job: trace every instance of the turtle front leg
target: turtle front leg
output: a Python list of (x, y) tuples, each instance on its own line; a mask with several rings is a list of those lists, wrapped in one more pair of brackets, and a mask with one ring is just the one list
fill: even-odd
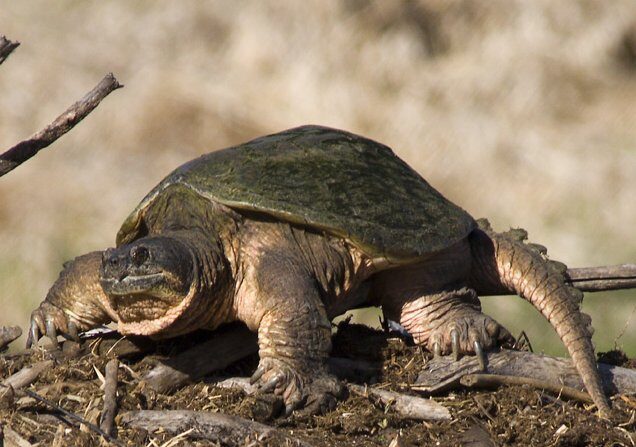
[[(337, 379), (328, 372), (326, 362), (331, 350), (331, 326), (314, 280), (295, 262), (282, 256), (268, 256), (266, 264), (258, 267), (256, 303), (254, 307), (242, 309), (242, 313), (257, 313), (261, 315), (258, 327), (258, 337), (260, 362), (250, 381), (260, 384), (260, 392), (273, 392), (284, 400), (286, 415), (304, 406), (303, 412), (311, 414), (323, 412), (334, 407), (337, 399), (344, 395), (344, 388)], [(250, 318), (245, 318), (250, 326)]]
[(445, 355), (452, 354), (456, 360), (463, 354), (476, 354), (480, 356), (482, 366), (485, 362), (483, 351), (502, 346), (512, 345), (514, 340), (509, 331), (492, 318), (482, 313), (479, 300), (472, 289), (463, 288), (448, 290), (433, 294), (424, 295), (416, 299), (405, 302), (397, 309), (385, 306), (383, 308), (388, 318), (398, 320), (403, 327), (412, 335), (416, 343), (425, 346), (436, 355)]
[(44, 301), (31, 313), (30, 326), (27, 342), (27, 347), (35, 345), (41, 336), (45, 335), (57, 345), (57, 335), (61, 334), (68, 338), (77, 340), (79, 331), (84, 331), (115, 320), (115, 315), (107, 306), (106, 297), (99, 282), (99, 272), (102, 260), (102, 252), (96, 251), (78, 257), (66, 263), (59, 277), (48, 292)]

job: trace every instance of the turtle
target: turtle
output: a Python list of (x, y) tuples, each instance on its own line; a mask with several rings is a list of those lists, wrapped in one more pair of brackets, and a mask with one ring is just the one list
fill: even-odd
[(331, 320), (352, 308), (378, 305), (387, 319), (399, 323), (415, 341), (436, 355), (477, 355), (515, 342), (509, 331), (481, 310), (479, 296), (504, 289), (527, 300), (548, 319), (565, 345), (600, 415), (610, 415), (610, 403), (602, 388), (591, 340), (591, 318), (579, 310), (582, 292), (565, 284), (564, 265), (548, 259), (542, 246), (527, 243), (525, 230), (494, 232), (486, 220), (477, 220), (443, 196), (385, 145), (352, 133), (322, 126), (306, 125), (252, 140), (241, 145), (205, 154), (177, 168), (151, 190), (120, 226), (115, 247), (89, 253), (68, 262), (38, 308), (32, 312), (28, 344), (36, 343), (42, 335), (56, 340), (58, 334), (76, 338), (78, 332), (116, 321), (120, 333), (169, 338), (239, 320), (258, 333), (259, 363), (251, 379), (265, 393), (273, 393), (284, 400), (286, 415), (297, 409), (324, 411), (342, 396), (343, 386), (327, 371), (326, 362), (331, 350)]

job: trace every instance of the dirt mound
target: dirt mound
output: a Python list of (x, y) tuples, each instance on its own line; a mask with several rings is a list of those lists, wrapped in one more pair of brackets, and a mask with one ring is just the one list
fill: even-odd
[[(228, 435), (220, 445), (280, 445), (283, 439), (288, 445), (338, 446), (343, 445), (377, 446), (462, 445), (480, 446), (497, 445), (544, 445), (567, 446), (634, 445), (636, 400), (633, 396), (621, 395), (612, 399), (616, 414), (613, 421), (598, 419), (591, 407), (526, 387), (506, 387), (493, 391), (454, 390), (433, 398), (450, 411), (451, 419), (446, 421), (416, 421), (400, 415), (391, 403), (353, 391), (332, 410), (321, 416), (292, 415), (288, 418), (269, 418), (262, 410), (264, 402), (240, 389), (216, 387), (217, 377), (206, 377), (169, 394), (156, 393), (141, 380), (153, 365), (193, 344), (191, 337), (154, 345), (146, 343), (142, 350), (153, 350), (150, 354), (127, 353), (118, 370), (116, 436), (123, 445), (219, 445), (210, 441), (197, 439), (196, 430), (183, 435), (166, 431), (157, 426), (148, 430), (124, 425), (125, 413), (140, 410), (190, 410), (239, 416), (251, 420), (258, 420), (276, 429), (276, 436), (247, 437), (239, 440)], [(0, 356), (0, 377), (5, 378), (26, 367), (50, 362), (28, 389), (50, 401), (98, 426), (103, 404), (103, 376), (108, 357), (100, 354), (106, 349), (114, 352), (113, 344), (101, 346), (105, 340), (86, 340), (81, 348), (65, 343), (66, 354), (42, 349)], [(352, 382), (406, 394), (415, 394), (410, 388), (429, 356), (427, 352), (390, 335), (358, 325), (341, 324), (334, 336), (333, 356), (371, 365), (377, 368), (347, 378)], [(100, 435), (52, 407), (18, 391), (13, 394), (0, 389), (0, 425), (3, 429), (6, 445), (13, 445), (16, 435), (32, 444), (89, 446), (100, 445)], [(235, 363), (220, 374), (227, 377), (249, 376), (258, 362), (255, 355)], [(603, 356), (628, 365), (629, 360), (614, 353)]]

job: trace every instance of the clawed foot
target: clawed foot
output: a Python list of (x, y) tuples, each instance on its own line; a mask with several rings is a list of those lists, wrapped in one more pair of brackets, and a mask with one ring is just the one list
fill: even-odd
[(455, 315), (439, 326), (433, 331), (428, 341), (428, 348), (436, 356), (452, 354), (454, 359), (458, 361), (462, 354), (477, 354), (482, 370), (486, 370), (486, 358), (484, 352), (493, 348), (503, 346), (512, 346), (515, 340), (507, 330), (492, 318), (480, 312), (474, 311), (467, 311), (459, 315)]
[(343, 396), (345, 388), (336, 378), (318, 368), (314, 371), (310, 371), (306, 374), (301, 374), (298, 369), (279, 359), (266, 357), (261, 359), (258, 367), (250, 380), (252, 384), (259, 383), (259, 393), (268, 393), (272, 392), (276, 395), (281, 397), (285, 405), (284, 415), (288, 416), (295, 410), (302, 408), (301, 413), (306, 414), (320, 414), (335, 408), (337, 400)]
[(59, 348), (57, 337), (61, 335), (68, 339), (79, 342), (78, 327), (63, 310), (45, 301), (40, 304), (40, 306), (31, 313), (30, 326), (27, 341), (27, 348), (36, 345), (42, 336), (47, 336), (52, 342), (55, 347)]

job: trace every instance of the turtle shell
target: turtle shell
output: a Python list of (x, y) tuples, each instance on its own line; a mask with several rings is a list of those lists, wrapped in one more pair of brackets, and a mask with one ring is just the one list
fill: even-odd
[(303, 126), (260, 138), (237, 146), (207, 154), (184, 164), (171, 173), (148, 194), (125, 221), (117, 236), (117, 245), (130, 242), (140, 236), (139, 229), (145, 210), (169, 187), (179, 184), (191, 189), (207, 199), (219, 202), (238, 211), (245, 210), (267, 214), (281, 220), (305, 226), (345, 238), (371, 256), (385, 256), (394, 260), (412, 259), (446, 248), (467, 236), (475, 227), (475, 222), (469, 214), (445, 198), (386, 146), (366, 138), (339, 130), (317, 126)]

